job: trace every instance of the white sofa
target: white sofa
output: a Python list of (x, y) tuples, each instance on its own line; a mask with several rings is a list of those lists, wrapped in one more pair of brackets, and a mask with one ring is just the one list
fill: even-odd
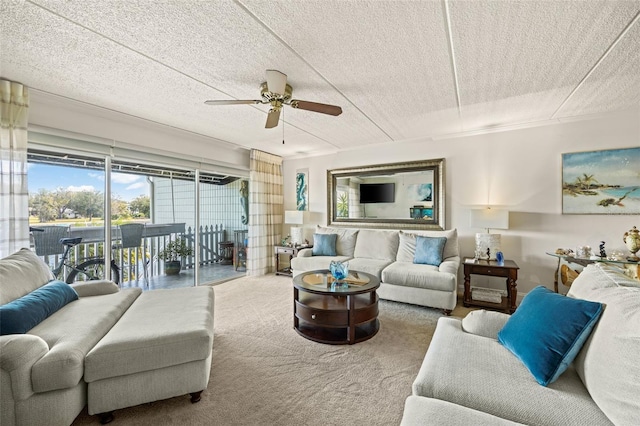
[(402, 425), (482, 424), (487, 425), (506, 425), (521, 424), (546, 426), (589, 425), (607, 425), (634, 426), (640, 424), (640, 321), (640, 283), (605, 265), (595, 264), (586, 267), (573, 283), (567, 296), (602, 303), (605, 308), (590, 336), (569, 368), (554, 382), (545, 387), (538, 384), (521, 361), (495, 339), (510, 317), (506, 314), (481, 310), (471, 312), (463, 320), (452, 318), (440, 318), (423, 363), (413, 385), (413, 394), (406, 399)]
[[(143, 292), (138, 288), (121, 290), (111, 281), (94, 281), (71, 285), (79, 297), (65, 305), (25, 333), (8, 330), (9, 334), (0, 336), (0, 425), (69, 425), (88, 403), (90, 414), (98, 414), (129, 406), (188, 393), (197, 393), (206, 388), (209, 377), (213, 336), (213, 288), (207, 287)], [(46, 264), (28, 249), (23, 249), (0, 260), (0, 305), (6, 308), (10, 303), (42, 288), (53, 278)], [(3, 309), (5, 319), (12, 314)], [(189, 312), (183, 312), (182, 306), (189, 306)], [(104, 420), (113, 416), (109, 412)], [(20, 320), (16, 324), (29, 322)]]
[[(366, 272), (376, 276), (382, 281), (377, 292), (380, 298), (442, 309), (447, 315), (455, 308), (457, 301), (457, 275), (460, 264), (459, 249), (456, 229), (441, 231), (411, 231), (338, 228), (317, 226), (315, 230), (317, 234), (337, 234), (336, 256), (313, 256), (313, 249), (304, 249), (290, 262), (294, 276), (307, 271), (328, 269), (331, 260), (348, 261), (350, 270)], [(416, 236), (439, 237), (447, 237), (442, 257), (443, 261), (439, 266), (413, 263), (416, 247)]]

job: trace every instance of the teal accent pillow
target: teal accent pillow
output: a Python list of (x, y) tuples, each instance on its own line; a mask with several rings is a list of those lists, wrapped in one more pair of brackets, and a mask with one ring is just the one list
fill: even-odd
[(443, 258), (444, 247), (447, 241), (447, 237), (434, 237), (416, 236), (416, 247), (413, 264), (426, 264), (435, 266), (439, 266), (442, 262)]
[(336, 249), (337, 234), (314, 234), (314, 242), (312, 250), (312, 256), (337, 256)]
[(603, 304), (569, 297), (555, 293), (543, 286), (538, 286), (527, 294), (518, 308), (498, 334), (498, 341), (521, 360), (540, 385), (546, 386), (556, 380), (567, 368), (577, 355), (593, 329), (603, 310)]
[(0, 306), (0, 335), (17, 334), (24, 334), (70, 302), (78, 299), (78, 295), (72, 287), (61, 281), (51, 281), (43, 286), (27, 294), (4, 305)]

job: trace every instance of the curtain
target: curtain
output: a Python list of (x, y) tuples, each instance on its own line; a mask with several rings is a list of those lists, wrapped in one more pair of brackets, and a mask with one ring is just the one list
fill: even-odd
[(284, 206), (283, 205), (283, 191), (282, 158), (259, 150), (251, 150), (250, 159), (249, 206), (249, 215), (248, 236), (249, 242), (247, 260), (247, 275), (263, 275), (273, 271), (274, 267), (274, 246), (281, 243)]
[(29, 242), (27, 164), (27, 139), (28, 105), (29, 101), (28, 88), (19, 83), (0, 79), (0, 225), (0, 259), (24, 247), (29, 247)]

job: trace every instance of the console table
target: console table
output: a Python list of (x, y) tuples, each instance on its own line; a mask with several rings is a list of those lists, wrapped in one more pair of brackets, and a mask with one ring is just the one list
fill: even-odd
[[(558, 258), (557, 267), (555, 271), (554, 282), (554, 292), (559, 293), (558, 278), (562, 272), (564, 273), (561, 279), (564, 286), (570, 286), (573, 281), (581, 271), (573, 269), (566, 265), (562, 265), (563, 260), (567, 264), (575, 264), (584, 267), (589, 264), (598, 262), (615, 265), (625, 269), (625, 273), (632, 278), (640, 280), (640, 263), (638, 262), (623, 260), (612, 260), (600, 258), (595, 259), (589, 258), (581, 258), (568, 255), (564, 255), (548, 252), (546, 252), (547, 255)], [(568, 270), (563, 271), (562, 268), (567, 268)]]

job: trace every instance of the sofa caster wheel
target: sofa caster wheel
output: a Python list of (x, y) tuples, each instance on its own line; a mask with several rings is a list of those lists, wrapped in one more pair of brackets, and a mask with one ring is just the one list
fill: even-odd
[(201, 399), (201, 395), (202, 391), (200, 391), (196, 392), (190, 393), (191, 399), (191, 403), (196, 403), (200, 401)]
[(102, 413), (98, 414), (100, 421), (101, 424), (107, 424), (113, 421), (114, 419), (114, 417), (113, 412), (105, 412), (107, 413)]

